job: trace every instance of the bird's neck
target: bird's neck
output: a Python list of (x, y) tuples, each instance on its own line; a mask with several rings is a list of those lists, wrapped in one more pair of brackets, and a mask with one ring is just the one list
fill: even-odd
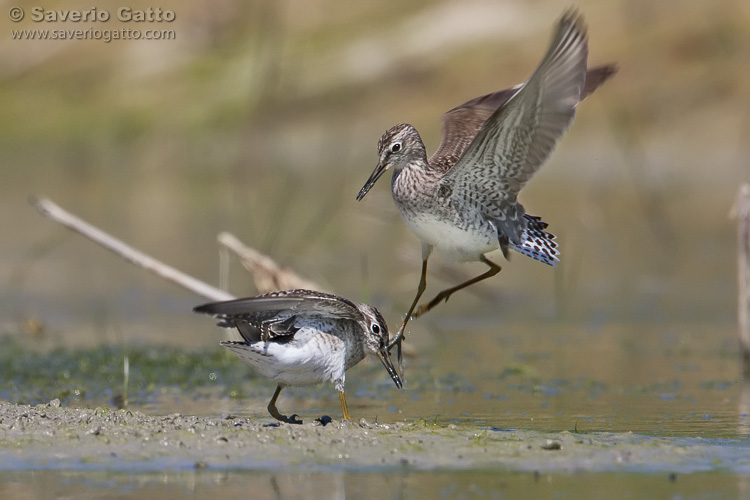
[(392, 182), (392, 187), (399, 182), (408, 182), (408, 179), (422, 179), (423, 181), (438, 180), (445, 172), (434, 169), (429, 164), (425, 153), (422, 150), (419, 155), (415, 154), (408, 160), (398, 164), (393, 169)]

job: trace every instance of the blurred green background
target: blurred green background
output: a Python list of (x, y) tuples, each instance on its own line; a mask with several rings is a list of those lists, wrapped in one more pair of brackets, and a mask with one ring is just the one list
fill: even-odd
[[(416, 125), (431, 152), (438, 144), (441, 113), (470, 98), (523, 82), (542, 56), (554, 25), (569, 1), (359, 2), (314, 0), (183, 2), (164, 0), (157, 6), (176, 12), (174, 23), (123, 24), (114, 19), (115, 2), (96, 4), (114, 15), (108, 23), (35, 23), (27, 19), (13, 24), (3, 10), (0, 23), (0, 161), (2, 165), (0, 220), (0, 319), (3, 333), (25, 336), (37, 331), (51, 346), (116, 342), (214, 345), (221, 334), (189, 310), (203, 299), (141, 271), (38, 215), (26, 200), (40, 194), (142, 250), (208, 282), (218, 283), (217, 232), (226, 230), (331, 291), (379, 306), (394, 329), (413, 296), (419, 274), (420, 244), (401, 221), (384, 180), (360, 204), (353, 199), (375, 165), (377, 140), (387, 128), (402, 121)], [(545, 167), (520, 196), (529, 213), (543, 216), (562, 244), (562, 266), (557, 271), (518, 255), (508, 264), (496, 253), (504, 272), (412, 323), (410, 340), (419, 348), (437, 332), (462, 332), (474, 323), (507, 324), (580, 325), (663, 324), (735, 342), (735, 222), (728, 217), (739, 183), (750, 180), (750, 3), (742, 0), (701, 1), (585, 0), (577, 2), (589, 25), (590, 65), (617, 62), (621, 71), (580, 107), (577, 120)], [(174, 29), (176, 40), (82, 41), (12, 40), (11, 29), (89, 28)], [(426, 299), (444, 287), (483, 271), (482, 264), (452, 264), (432, 258)], [(255, 295), (250, 276), (234, 261), (229, 290), (236, 295)], [(47, 1), (46, 9), (87, 9), (89, 4)], [(158, 5), (133, 1), (133, 9)]]

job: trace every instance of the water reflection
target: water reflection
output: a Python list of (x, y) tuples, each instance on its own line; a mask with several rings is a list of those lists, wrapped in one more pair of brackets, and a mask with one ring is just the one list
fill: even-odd
[(488, 471), (420, 471), (405, 468), (400, 470), (332, 472), (297, 471), (293, 472), (176, 471), (145, 474), (98, 473), (41, 471), (33, 472), (0, 472), (0, 496), (22, 500), (39, 500), (51, 498), (97, 498), (101, 497), (136, 498), (140, 500), (174, 500), (189, 498), (194, 500), (222, 498), (248, 498), (248, 494), (255, 500), (300, 499), (341, 499), (346, 498), (377, 499), (494, 498), (601, 498), (603, 494), (612, 499), (659, 497), (668, 498), (703, 498), (730, 499), (740, 497), (744, 490), (737, 485), (747, 480), (740, 475), (720, 473), (671, 474), (667, 473), (639, 474), (606, 473), (569, 475)]

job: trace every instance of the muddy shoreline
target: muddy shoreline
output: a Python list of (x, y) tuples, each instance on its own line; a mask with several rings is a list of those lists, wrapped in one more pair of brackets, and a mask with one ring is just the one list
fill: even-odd
[(416, 470), (479, 469), (551, 473), (622, 471), (663, 473), (717, 470), (750, 473), (750, 458), (741, 442), (738, 446), (707, 439), (650, 437), (628, 433), (599, 433), (587, 434), (487, 428), (450, 424), (438, 425), (423, 421), (377, 424), (363, 420), (351, 423), (335, 420), (324, 426), (314, 421), (300, 425), (274, 425), (226, 415), (208, 418), (182, 415), (152, 416), (128, 410), (65, 408), (55, 399), (51, 403), (31, 406), (0, 403), (0, 463), (3, 470), (34, 469), (136, 471), (207, 469), (223, 470), (359, 470), (412, 468)]

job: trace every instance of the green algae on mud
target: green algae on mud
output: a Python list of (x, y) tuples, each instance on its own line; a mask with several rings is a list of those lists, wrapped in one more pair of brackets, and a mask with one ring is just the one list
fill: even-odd
[[(162, 346), (140, 347), (100, 346), (84, 348), (55, 348), (41, 352), (12, 337), (3, 337), (2, 342), (3, 348), (0, 352), (0, 398), (11, 402), (37, 404), (56, 398), (64, 403), (85, 403), (104, 404), (111, 403), (125, 392), (136, 402), (143, 402), (167, 387), (188, 391), (204, 388), (217, 388), (221, 394), (234, 398), (243, 397), (252, 380), (258, 378), (231, 354), (221, 347), (188, 350)], [(124, 362), (127, 358), (129, 367), (128, 388), (124, 387)]]
[(475, 425), (436, 424), (421, 420), (388, 424), (336, 421), (324, 426), (314, 422), (298, 425), (262, 423), (232, 416), (206, 418), (179, 414), (152, 416), (127, 410), (66, 408), (55, 400), (47, 404), (28, 406), (0, 402), (0, 469), (12, 470), (35, 469), (131, 471), (209, 469), (259, 470), (287, 470), (291, 468), (322, 470), (370, 470), (374, 468), (428, 470), (436, 469), (519, 471), (550, 473), (605, 472), (688, 473), (711, 470), (734, 473), (750, 473), (750, 440), (652, 437), (628, 433), (602, 433), (544, 432), (532, 430), (503, 430)]

